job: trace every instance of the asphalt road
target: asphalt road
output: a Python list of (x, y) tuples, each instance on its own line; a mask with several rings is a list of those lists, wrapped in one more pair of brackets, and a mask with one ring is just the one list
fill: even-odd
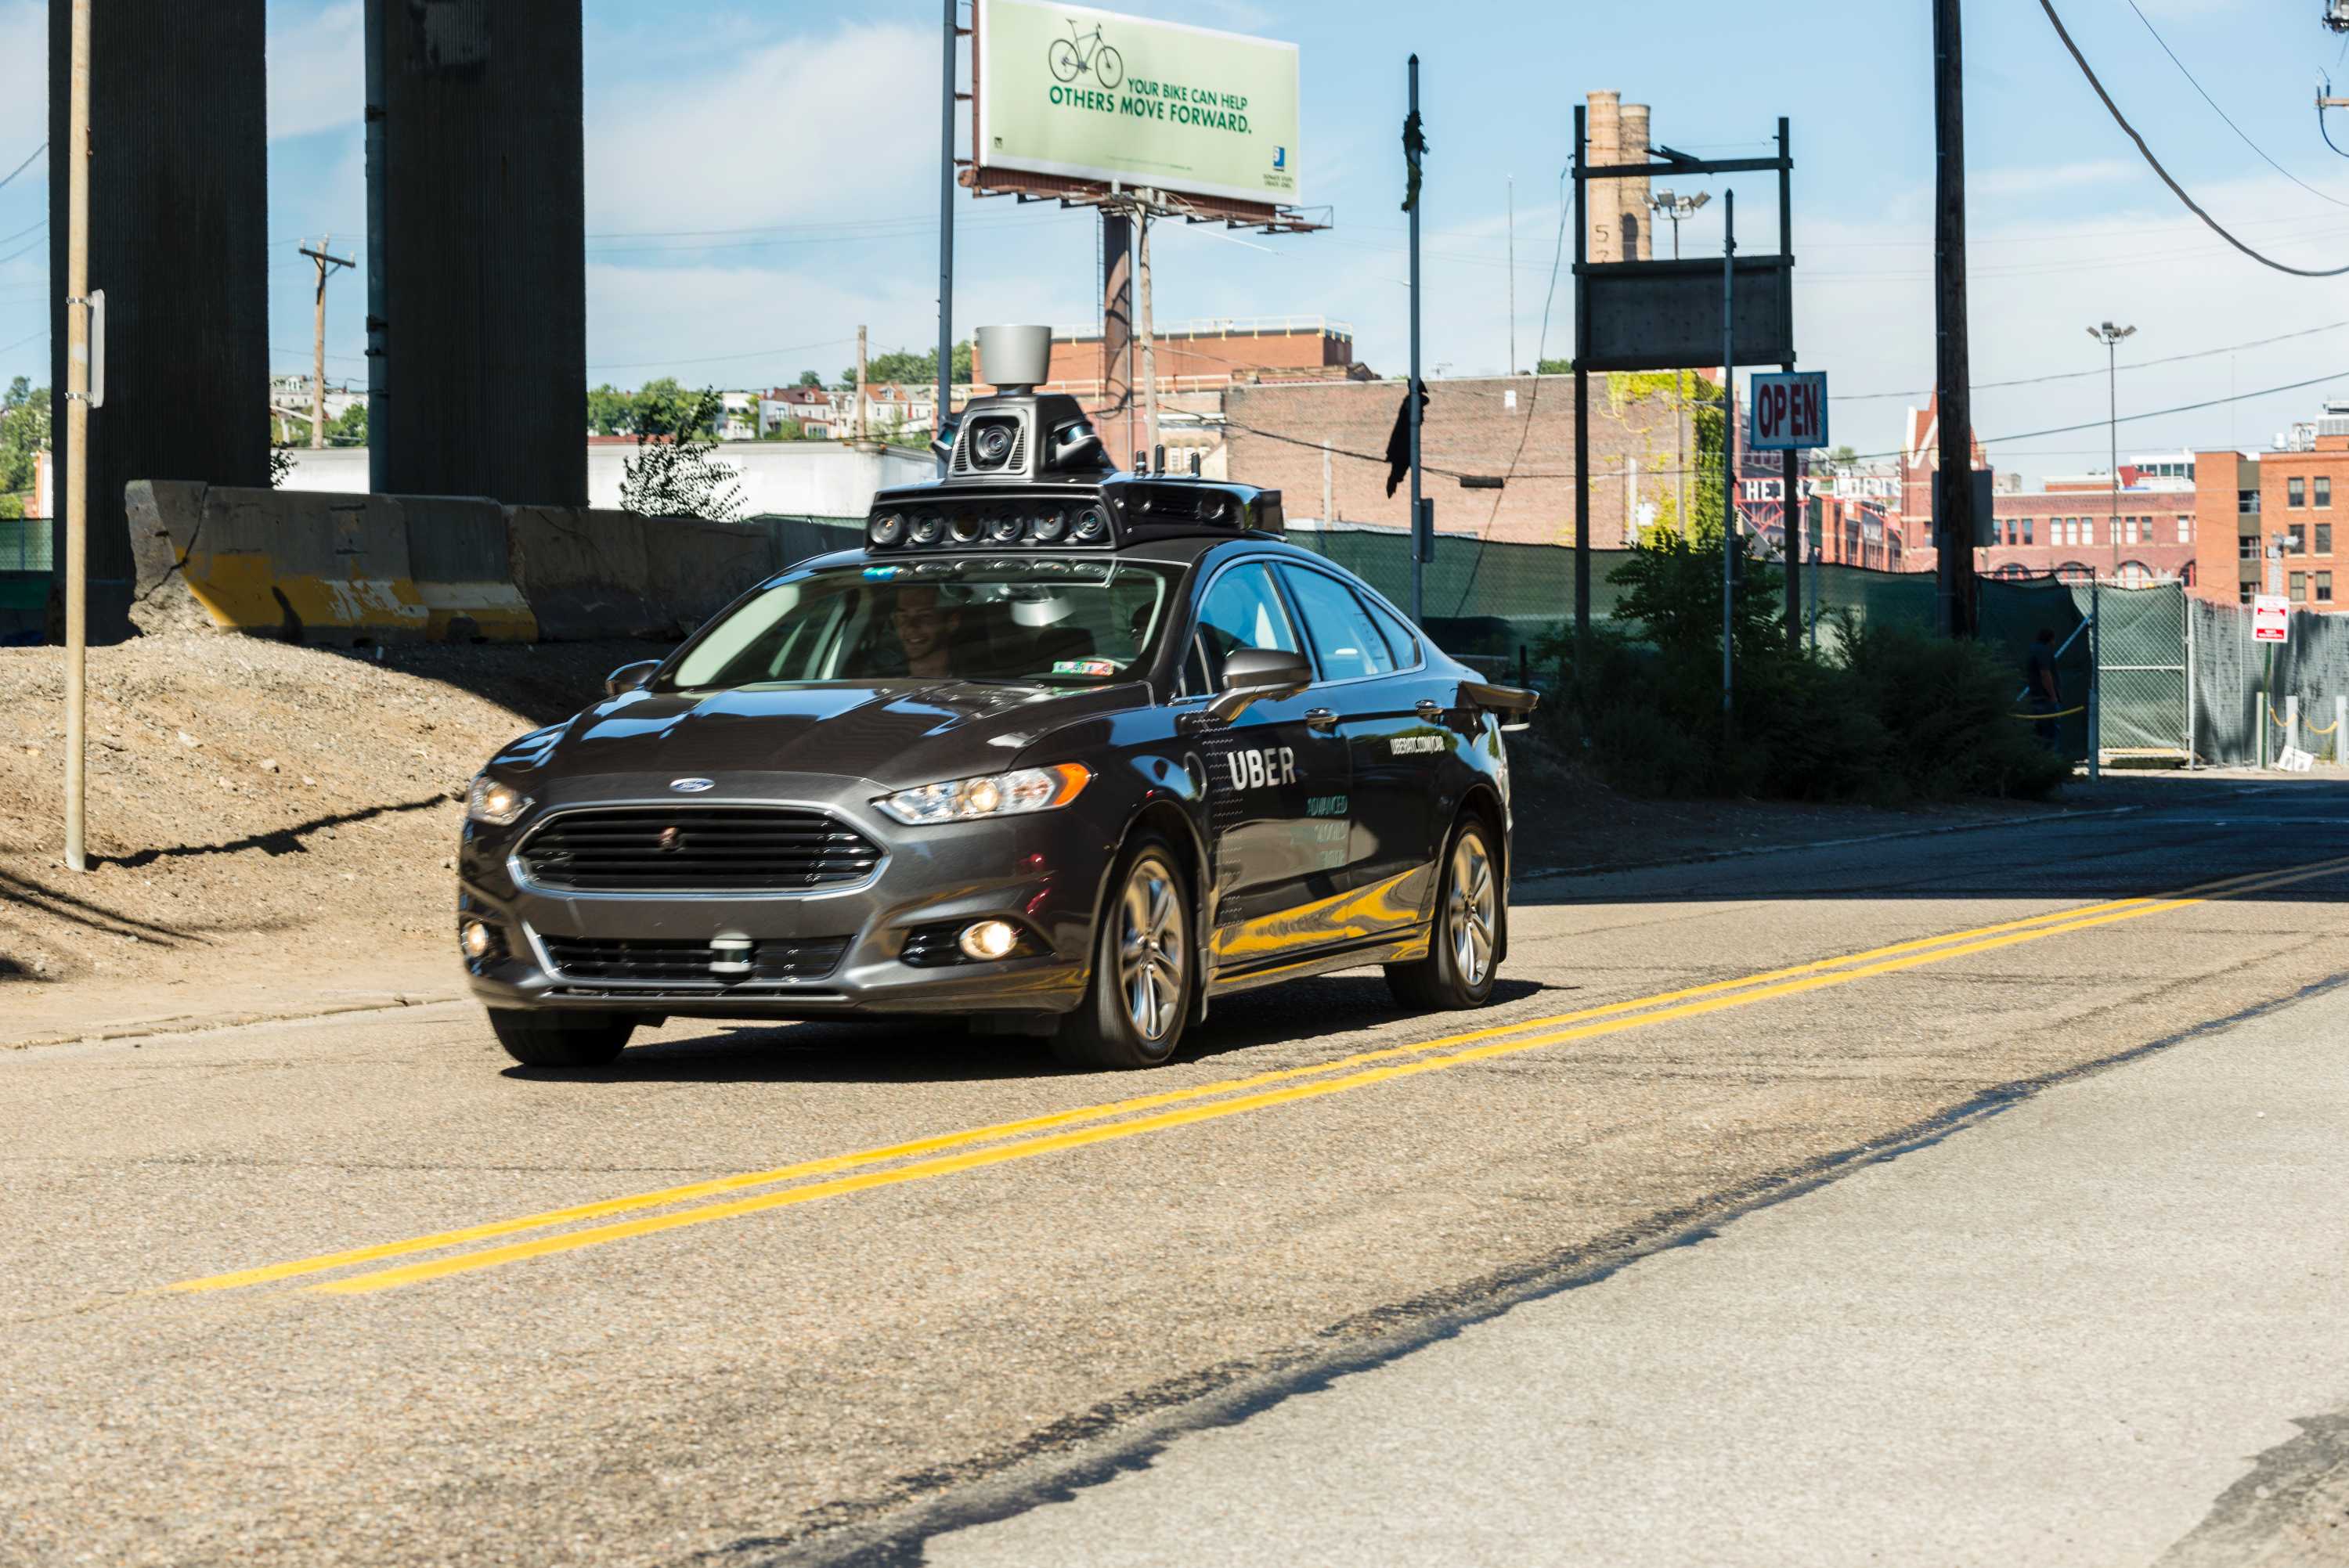
[[(2144, 786), (2143, 809), (2094, 818), (1519, 886), (1503, 1004), (1481, 1015), (1398, 1016), (1372, 974), (1222, 1004), (1178, 1065), (1146, 1077), (1062, 1075), (1024, 1045), (864, 1027), (675, 1025), (597, 1074), (510, 1072), (475, 1013), (457, 1006), (23, 1052), (1, 1060), (0, 1561), (284, 1564), (986, 1560), (1017, 1532), (1102, 1508), (1146, 1542), (1152, 1503), (1126, 1500), (1285, 1421), (1306, 1437), (1255, 1450), (1257, 1471), (1319, 1464), (1332, 1401), (1410, 1399), (1426, 1427), (1464, 1441), (1517, 1386), (1565, 1377), (1588, 1398), (1576, 1444), (1519, 1422), (1486, 1460), (1446, 1447), (1379, 1495), (1410, 1499), (1418, 1561), (1477, 1561), (1543, 1452), (1606, 1545), (1657, 1537), (1659, 1560), (1732, 1561), (1758, 1527), (1729, 1497), (1683, 1507), (1638, 1455), (1720, 1459), (1740, 1441), (1872, 1464), (1867, 1506), (1776, 1492), (1764, 1518), (1856, 1541), (1893, 1520), (1892, 1560), (1966, 1560), (1969, 1439), (2020, 1428), (2033, 1453), (2072, 1450), (2086, 1399), (2123, 1409), (2144, 1369), (2070, 1362), (1989, 1310), (1933, 1332), (1890, 1305), (1920, 1287), (1896, 1262), (2030, 1222), (2082, 1344), (2158, 1305), (2188, 1340), (2200, 1296), (2147, 1292), (2136, 1214), (2110, 1178), (2138, 1155), (2150, 1181), (2252, 1183), (2292, 1245), (2309, 1246), (2323, 1169), (2295, 1183), (2311, 1117), (2338, 1127), (2339, 1078), (2292, 1096), (2300, 1140), (2176, 1172), (2263, 1088), (2225, 1077), (2168, 1091), (2142, 1124), (2033, 1122), (2271, 1026), (2338, 1040), (2340, 1007), (2302, 995), (2349, 969), (2349, 789), (2300, 782)], [(2167, 1406), (2224, 1426), (2163, 1476), (2162, 1527), (2126, 1536), (2137, 1562), (2189, 1536), (2298, 1417), (2349, 1407), (2339, 1358), (2311, 1357), (2305, 1398), (2273, 1392), (2299, 1340), (2261, 1329), (2242, 1355), (2258, 1376), (2211, 1375)], [(1222, 1495), (1233, 1561), (1346, 1560), (1319, 1539), (1272, 1487)], [(1834, 1309), (1874, 1312), (1885, 1377), (1832, 1362)], [(2204, 1239), (2202, 1295), (2228, 1280), (2223, 1195), (2175, 1207)], [(1563, 1311), (1602, 1315), (1620, 1335), (1556, 1358), (1557, 1332), (1516, 1327)], [(1733, 1358), (1742, 1324), (1818, 1386), (1816, 1400)], [(1636, 1291), (1685, 1326), (1671, 1359), (1644, 1356)], [(2140, 1511), (2111, 1478), (2069, 1491), (2075, 1521)], [(2336, 1243), (2298, 1289), (2337, 1323), (2344, 1261)], [(1158, 1454), (1151, 1475), (1035, 1504)], [(2281, 1287), (2282, 1240), (2240, 1292)], [(1399, 1392), (1440, 1354), (1470, 1369)]]

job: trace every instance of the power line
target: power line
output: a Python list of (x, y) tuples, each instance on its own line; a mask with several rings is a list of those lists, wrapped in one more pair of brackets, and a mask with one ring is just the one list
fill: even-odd
[(32, 224), (7, 236), (0, 237), (0, 244), (6, 244), (30, 234), (46, 226), (48, 221), (46, 216)]
[(2065, 28), (2050, 0), (2039, 1), (2060, 39), (2099, 98), (2152, 170), (2185, 206), (2215, 232), (2245, 255), (2265, 266), (2292, 275), (2317, 278), (2349, 275), (2349, 265), (2328, 269), (2311, 269), (2293, 266), (2266, 256), (2231, 233), (2189, 196), (2156, 157), (2146, 141), (2118, 108)]
[[(2132, 370), (2220, 356), (2348, 328), (2349, 320), (2226, 346), (2132, 362)], [(2095, 373), (2092, 369), (2044, 375), (1985, 383), (1972, 383), (1971, 389), (1976, 391), (2036, 385), (2093, 377)], [(1925, 397), (1930, 389), (1913, 391), (1832, 396), (1831, 402), (1851, 402)]]
[(0, 188), (4, 188), (44, 152), (47, 150), (48, 144), (46, 140), (5, 176), (0, 178)]
[(5, 353), (48, 335), (49, 328), (44, 327), (36, 332), (7, 345), (0, 346), (0, 353)]
[(2202, 86), (2166, 41), (2135, 0), (2127, 0), (2130, 7), (2151, 36), (2203, 99), (2252, 151), (2288, 180), (2323, 200), (2338, 206), (2349, 206), (2349, 202), (2315, 188), (2288, 170), (2249, 137)]

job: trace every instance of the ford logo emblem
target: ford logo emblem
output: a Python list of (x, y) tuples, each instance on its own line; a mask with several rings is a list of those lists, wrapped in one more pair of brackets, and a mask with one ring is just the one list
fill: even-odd
[(673, 791), (688, 793), (705, 792), (714, 788), (714, 780), (705, 778), (685, 778), (672, 780), (667, 787)]

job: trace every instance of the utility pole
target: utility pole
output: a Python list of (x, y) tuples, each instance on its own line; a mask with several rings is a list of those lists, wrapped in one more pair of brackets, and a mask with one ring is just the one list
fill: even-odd
[(1936, 160), (1936, 398), (1939, 448), (1933, 513), (1940, 525), (1937, 544), (1937, 594), (1941, 629), (1954, 638), (1971, 638), (1974, 632), (1974, 535), (1967, 295), (1961, 0), (1934, 0)]
[(1724, 741), (1730, 738), (1733, 726), (1734, 613), (1737, 560), (1734, 366), (1734, 191), (1724, 192), (1724, 246), (1723, 259), (1723, 378), (1721, 391), (1723, 420), (1723, 616), (1722, 708)]
[(2108, 351), (2108, 447), (2109, 476), (2107, 521), (2112, 555), (2112, 574), (2117, 579), (2120, 563), (2120, 534), (2117, 499), (2119, 487), (2116, 431), (2116, 343), (2136, 333), (2135, 325), (2118, 326), (2107, 320), (2097, 326), (2087, 327), (2088, 335), (2102, 342)]
[[(1409, 299), (1410, 377), (1405, 401), (1409, 416), (1410, 500), (1409, 518), (1413, 556), (1411, 615), (1414, 624), (1423, 624), (1424, 559), (1428, 548), (1422, 539), (1422, 318), (1421, 217), (1424, 191), (1420, 176), (1420, 156), (1415, 145), (1406, 148), (1413, 176), (1409, 228), (1410, 266)], [(1415, 52), (1408, 59), (1409, 124), (1415, 128), (1419, 123), (1419, 62)]]
[(314, 316), (314, 368), (310, 447), (321, 449), (325, 445), (325, 364), (326, 300), (328, 277), (335, 269), (352, 267), (353, 261), (330, 254), (331, 234), (323, 237), (319, 248), (300, 247), (300, 253), (314, 260), (316, 274)]
[[(957, 0), (944, 0), (941, 119), (940, 211), (937, 385), (934, 435), (944, 437), (950, 412), (954, 246), (955, 136)], [(943, 476), (946, 459), (942, 456), (937, 459)]]
[(92, 0), (73, 0), (70, 25), (70, 91), (66, 156), (68, 179), (68, 211), (66, 474), (66, 743), (65, 857), (67, 867), (77, 872), (88, 870), (85, 841), (87, 597), (89, 382), (88, 208)]
[(854, 394), (855, 403), (853, 439), (862, 444), (866, 435), (867, 326), (860, 324), (857, 334), (856, 376)]

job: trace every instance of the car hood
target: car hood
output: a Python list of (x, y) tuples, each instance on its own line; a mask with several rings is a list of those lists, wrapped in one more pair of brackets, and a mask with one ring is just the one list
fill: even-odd
[(1076, 690), (995, 683), (894, 681), (875, 683), (743, 686), (706, 692), (634, 692), (608, 700), (576, 716), (543, 758), (542, 767), (564, 775), (662, 774), (724, 779), (729, 772), (793, 772), (864, 778), (888, 789), (1002, 770), (1015, 765), (1021, 750), (1047, 731), (1077, 719), (1134, 704), (1134, 685)]

